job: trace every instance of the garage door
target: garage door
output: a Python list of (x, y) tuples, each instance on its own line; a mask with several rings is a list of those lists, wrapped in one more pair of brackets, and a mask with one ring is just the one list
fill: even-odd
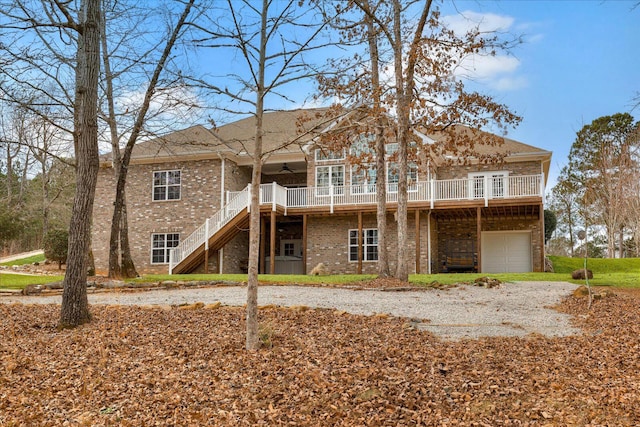
[(531, 236), (531, 232), (483, 232), (481, 243), (481, 265), (482, 272), (492, 273), (507, 272), (528, 272), (532, 271)]

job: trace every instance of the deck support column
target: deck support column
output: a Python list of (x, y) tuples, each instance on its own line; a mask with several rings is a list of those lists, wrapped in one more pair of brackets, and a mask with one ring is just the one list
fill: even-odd
[(307, 275), (307, 235), (307, 225), (308, 227), (307, 218), (307, 214), (303, 214), (303, 218), (302, 241), (302, 250), (303, 274)]
[(271, 211), (270, 214), (270, 254), (270, 274), (275, 274), (275, 247), (276, 241), (275, 237), (276, 233), (276, 211)]
[(209, 260), (209, 239), (210, 221), (208, 217), (205, 222), (205, 239), (204, 266), (204, 270), (205, 274), (208, 274), (209, 270), (208, 264)]
[(477, 206), (477, 232), (476, 230), (477, 236), (476, 248), (477, 254), (477, 271), (478, 273), (482, 272), (481, 263), (481, 229), (482, 231), (481, 222), (481, 208)]
[(421, 271), (420, 259), (421, 257), (421, 247), (420, 224), (420, 211), (418, 208), (415, 212), (415, 273), (420, 275)]
[[(544, 213), (544, 205), (541, 203), (539, 207), (539, 221), (540, 225), (539, 225), (541, 244), (541, 268), (540, 272), (545, 272), (545, 236)], [(536, 271), (534, 267), (532, 271)]]
[(360, 210), (358, 213), (358, 255), (357, 274), (362, 274), (363, 246), (363, 224), (362, 213)]
[(427, 272), (428, 274), (432, 274), (432, 248), (431, 225), (431, 216), (432, 212), (433, 211), (429, 210), (427, 218), (427, 245), (428, 263)]
[(264, 216), (261, 216), (260, 221), (260, 239), (259, 258), (260, 256), (259, 263), (259, 272), (264, 275), (266, 271), (265, 263), (266, 237), (266, 222)]

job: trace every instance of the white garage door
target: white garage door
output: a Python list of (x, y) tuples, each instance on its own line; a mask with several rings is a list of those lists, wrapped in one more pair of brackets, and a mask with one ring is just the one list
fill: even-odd
[(490, 273), (511, 272), (532, 272), (531, 232), (483, 232), (481, 243), (481, 265), (482, 272)]

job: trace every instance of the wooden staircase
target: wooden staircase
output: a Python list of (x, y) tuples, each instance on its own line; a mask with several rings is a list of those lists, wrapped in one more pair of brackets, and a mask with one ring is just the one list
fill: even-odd
[(169, 274), (188, 274), (204, 262), (206, 252), (218, 250), (222, 248), (237, 234), (239, 230), (248, 228), (249, 220), (249, 204), (250, 196), (249, 185), (244, 190), (238, 193), (223, 207), (185, 239), (175, 248), (170, 251)]

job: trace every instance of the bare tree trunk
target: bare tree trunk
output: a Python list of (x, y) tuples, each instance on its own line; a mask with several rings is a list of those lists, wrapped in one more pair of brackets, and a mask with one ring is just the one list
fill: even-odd
[(131, 254), (128, 233), (128, 225), (127, 212), (126, 195), (123, 194), (123, 199), (125, 199), (122, 210), (122, 214), (120, 234), (121, 262), (121, 271), (124, 277), (131, 278), (139, 276), (134, 264)]
[(624, 228), (622, 225), (620, 228), (619, 251), (619, 258), (624, 258)]
[(41, 163), (42, 185), (42, 228), (42, 235), (43, 243), (49, 230), (50, 203), (49, 198), (50, 194), (49, 190), (49, 186), (50, 176), (46, 166), (46, 156)]
[[(128, 168), (133, 148), (141, 131), (161, 74), (190, 12), (195, 0), (189, 0), (184, 4), (184, 9), (173, 31), (164, 48), (162, 55), (155, 68), (129, 138), (124, 148), (124, 152), (120, 158), (119, 143), (112, 140), (112, 151), (114, 155), (114, 165), (118, 159), (118, 167), (114, 166), (117, 182), (110, 236), (109, 263), (109, 277), (134, 277), (138, 275), (131, 256), (127, 230), (122, 234), (123, 227), (128, 227), (128, 220), (122, 218), (126, 216), (125, 203), (125, 190)], [(115, 117), (112, 113), (114, 105), (110, 104), (110, 120), (112, 128), (117, 130)], [(125, 238), (127, 241), (124, 245), (120, 244)], [(104, 62), (108, 65), (108, 58), (104, 58)], [(108, 102), (113, 103), (113, 95)], [(106, 39), (103, 39), (103, 45), (106, 45)]]
[[(430, 10), (432, 0), (427, 0), (424, 5), (419, 19), (415, 26), (413, 38), (410, 44), (406, 58), (403, 54), (404, 41), (402, 35), (402, 6), (400, 0), (393, 0), (393, 37), (394, 67), (396, 86), (396, 103), (398, 119), (397, 129), (399, 174), (398, 181), (398, 206), (397, 211), (398, 233), (398, 263), (395, 277), (403, 281), (408, 281), (409, 275), (409, 253), (406, 249), (408, 242), (407, 206), (408, 198), (407, 178), (408, 168), (408, 150), (410, 131), (410, 122), (413, 94), (415, 83), (414, 78), (416, 65), (418, 58), (418, 50), (422, 41), (422, 36)], [(402, 67), (406, 60), (406, 68)]]
[(100, 67), (100, 25), (100, 0), (84, 0), (81, 5), (81, 13), (82, 17), (78, 37), (78, 53), (76, 73), (76, 102), (74, 112), (75, 131), (74, 135), (76, 163), (76, 190), (69, 233), (69, 243), (67, 269), (64, 281), (60, 322), (59, 327), (73, 327), (88, 322), (90, 318), (86, 286), (91, 220), (99, 165), (97, 115), (97, 102), (98, 78)]
[[(384, 132), (384, 127), (382, 122), (381, 99), (381, 89), (379, 75), (378, 33), (375, 29), (371, 14), (367, 13), (365, 16), (367, 27), (367, 34), (370, 54), (371, 66), (372, 93), (374, 114), (376, 125), (375, 141), (376, 163), (376, 197), (377, 201), (376, 214), (378, 237), (378, 276), (387, 278), (390, 274), (388, 257), (386, 233), (387, 218), (386, 199), (386, 158)], [(369, 2), (365, 2), (367, 7), (370, 8)]]
[(263, 0), (262, 5), (260, 39), (256, 94), (256, 127), (251, 188), (251, 202), (249, 244), (249, 260), (246, 319), (246, 350), (257, 350), (260, 345), (258, 331), (258, 277), (260, 230), (260, 217), (259, 194), (261, 179), (262, 153), (264, 99), (265, 91), (265, 77), (267, 38), (267, 24), (269, 1)]

